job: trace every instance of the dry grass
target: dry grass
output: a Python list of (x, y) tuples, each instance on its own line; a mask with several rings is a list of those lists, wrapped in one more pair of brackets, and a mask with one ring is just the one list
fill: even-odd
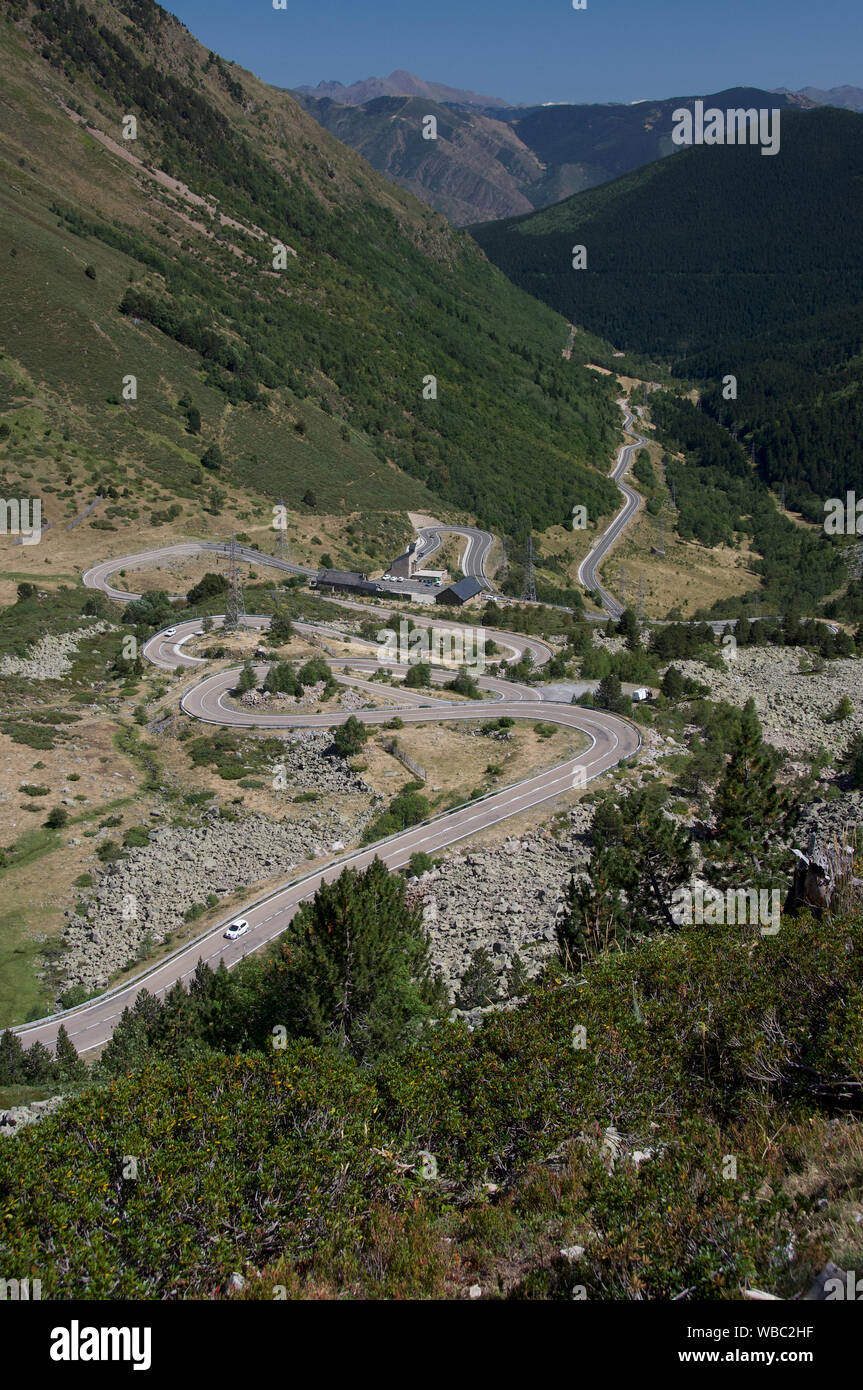
[[(407, 725), (395, 735), (399, 746), (427, 770), (426, 795), (449, 801), (455, 794), (467, 796), (478, 787), (495, 791), (573, 756), (585, 747), (586, 741), (577, 730), (558, 728), (550, 739), (541, 739), (530, 724), (518, 722), (510, 731), (511, 739), (504, 741), (471, 734), (471, 724)], [(408, 775), (399, 763), (381, 749), (379, 739), (373, 739), (366, 746), (361, 759), (369, 769), (362, 774), (380, 793), (391, 793)], [(501, 768), (499, 773), (491, 774), (486, 770), (491, 766)], [(490, 708), (487, 717), (494, 715)]]

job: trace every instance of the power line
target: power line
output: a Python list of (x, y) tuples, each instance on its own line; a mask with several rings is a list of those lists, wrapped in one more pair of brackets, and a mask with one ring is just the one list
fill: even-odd
[(225, 630), (231, 631), (243, 626), (245, 622), (246, 612), (239, 562), (240, 556), (236, 536), (232, 535), (228, 549), (228, 569), (227, 578), (229, 587), (227, 592), (224, 626)]

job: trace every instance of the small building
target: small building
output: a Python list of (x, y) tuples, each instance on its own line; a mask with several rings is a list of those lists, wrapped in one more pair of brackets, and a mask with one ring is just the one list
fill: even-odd
[(377, 584), (369, 580), (364, 573), (322, 569), (311, 582), (311, 586), (320, 591), (339, 591), (357, 594), (376, 595), (380, 592)]
[(416, 542), (412, 542), (405, 553), (392, 562), (387, 572), (396, 577), (406, 579), (413, 577), (417, 561), (415, 553), (416, 547)]
[(461, 606), (469, 600), (484, 591), (485, 587), (482, 582), (472, 577), (465, 577), (437, 593), (435, 597), (436, 603), (452, 606)]

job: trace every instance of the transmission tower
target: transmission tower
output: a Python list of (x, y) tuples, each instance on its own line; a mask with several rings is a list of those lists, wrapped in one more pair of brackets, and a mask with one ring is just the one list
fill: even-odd
[(243, 626), (246, 618), (245, 602), (239, 564), (239, 549), (235, 535), (232, 535), (228, 549), (228, 566), (227, 579), (229, 587), (226, 599), (224, 629), (231, 631)]
[(786, 480), (783, 478), (781, 488), (780, 506), (783, 511), (786, 509)]
[(537, 602), (536, 593), (532, 534), (528, 538), (524, 575), (522, 595), (522, 600), (533, 602)]
[(622, 601), (626, 605), (627, 585), (627, 574), (625, 566), (622, 565), (620, 569), (619, 580), (618, 585)]

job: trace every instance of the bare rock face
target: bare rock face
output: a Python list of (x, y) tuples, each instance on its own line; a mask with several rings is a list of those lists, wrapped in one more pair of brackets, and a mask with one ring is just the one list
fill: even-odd
[(859, 897), (863, 882), (853, 877), (853, 849), (846, 845), (820, 843), (813, 833), (809, 839), (806, 854), (794, 849), (796, 863), (792, 883), (787, 896), (784, 911), (792, 915), (804, 908), (809, 908), (819, 917), (825, 912), (849, 906), (855, 897)]

